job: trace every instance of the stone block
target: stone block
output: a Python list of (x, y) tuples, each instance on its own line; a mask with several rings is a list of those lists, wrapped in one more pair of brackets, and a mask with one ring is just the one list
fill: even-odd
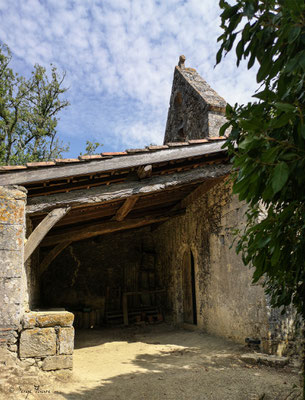
[(71, 355), (56, 355), (58, 356), (48, 357), (44, 359), (42, 365), (42, 369), (46, 371), (72, 368), (73, 366), (73, 359)]
[(54, 328), (46, 328), (42, 329), (37, 328), (25, 330), (21, 332), (20, 341), (20, 346), (19, 351), (20, 357), (41, 357), (56, 354), (56, 334)]
[(59, 350), (59, 354), (71, 354), (73, 353), (74, 345), (74, 330), (73, 326), (68, 328), (59, 328), (58, 335)]
[(24, 242), (24, 226), (22, 225), (6, 225), (0, 224), (0, 250), (19, 250), (19, 251), (23, 248)]
[(0, 277), (10, 278), (15, 277), (21, 277), (23, 264), (22, 251), (10, 250), (1, 250), (0, 267)]
[(34, 313), (36, 316), (37, 325), (40, 327), (53, 327), (55, 326), (68, 327), (73, 325), (74, 315), (74, 314), (66, 311), (60, 312), (53, 311), (41, 312)]
[(25, 329), (34, 328), (36, 325), (36, 318), (35, 313), (25, 313), (23, 317), (23, 319), (22, 324)]

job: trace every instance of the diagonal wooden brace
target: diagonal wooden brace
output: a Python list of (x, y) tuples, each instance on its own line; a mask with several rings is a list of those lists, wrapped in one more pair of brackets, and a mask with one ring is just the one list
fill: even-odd
[(67, 207), (63, 208), (60, 208), (52, 210), (39, 224), (34, 230), (29, 237), (25, 245), (24, 250), (24, 262), (26, 262), (31, 255), (38, 246), (43, 239), (53, 226), (70, 211), (71, 207)]

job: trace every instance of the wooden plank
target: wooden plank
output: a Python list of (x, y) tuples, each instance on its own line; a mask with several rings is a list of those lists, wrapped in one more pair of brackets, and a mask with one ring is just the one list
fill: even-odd
[(128, 197), (123, 204), (116, 213), (116, 214), (113, 219), (117, 221), (123, 221), (128, 214), (130, 212), (137, 201), (138, 199), (138, 197)]
[(40, 264), (39, 268), (39, 272), (40, 276), (44, 273), (53, 260), (67, 247), (71, 244), (71, 241), (68, 241), (60, 243), (53, 248), (44, 258)]
[(211, 165), (185, 172), (168, 175), (153, 177), (139, 181), (134, 181), (113, 185), (94, 188), (87, 190), (80, 190), (69, 193), (61, 193), (57, 195), (43, 196), (33, 198), (28, 200), (27, 211), (28, 214), (36, 214), (43, 213), (57, 207), (69, 206), (74, 207), (82, 205), (96, 204), (115, 200), (124, 199), (136, 195), (144, 195), (156, 193), (166, 190), (177, 188), (188, 184), (195, 183), (211, 178), (216, 178), (222, 176), (227, 175), (231, 169), (231, 165), (227, 164)]
[(41, 246), (50, 246), (61, 242), (66, 241), (67, 237), (72, 241), (76, 241), (81, 240), (100, 235), (129, 229), (133, 229), (158, 222), (165, 221), (172, 217), (181, 215), (185, 213), (185, 210), (178, 210), (176, 211), (167, 213), (166, 215), (152, 216), (148, 216), (144, 218), (137, 218), (121, 221), (108, 221), (103, 223), (81, 227), (64, 229), (61, 232), (55, 233), (46, 237), (41, 244)]
[(110, 159), (102, 159), (98, 161), (82, 162), (78, 164), (59, 166), (39, 168), (35, 170), (20, 170), (19, 172), (5, 173), (0, 176), (0, 185), (17, 184), (25, 184), (54, 179), (66, 178), (86, 174), (95, 174), (93, 173), (136, 167), (143, 165), (158, 163), (206, 154), (225, 153), (227, 151), (221, 148), (224, 142), (222, 142), (200, 144), (192, 146), (187, 146), (179, 148), (173, 148), (152, 152), (117, 157)]
[(34, 230), (30, 235), (25, 245), (24, 250), (24, 262), (26, 262), (33, 252), (38, 246), (43, 239), (50, 230), (56, 223), (60, 219), (70, 211), (70, 206), (65, 208), (59, 208), (52, 211), (46, 216)]

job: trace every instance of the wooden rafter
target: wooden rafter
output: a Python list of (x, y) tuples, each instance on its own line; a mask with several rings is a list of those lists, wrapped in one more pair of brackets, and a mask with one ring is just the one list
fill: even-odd
[(30, 235), (25, 245), (24, 250), (24, 262), (26, 262), (33, 252), (38, 246), (46, 235), (50, 230), (63, 216), (67, 214), (71, 207), (67, 207), (65, 208), (60, 208), (52, 210), (40, 223), (34, 230)]
[(123, 204), (118, 210), (115, 215), (113, 219), (117, 221), (123, 221), (125, 218), (133, 208), (136, 203), (138, 199), (138, 197), (130, 197), (126, 199)]
[(152, 174), (152, 165), (144, 165), (146, 166), (142, 166), (138, 167), (137, 172), (137, 176), (138, 174), (139, 179), (142, 179), (150, 177)]

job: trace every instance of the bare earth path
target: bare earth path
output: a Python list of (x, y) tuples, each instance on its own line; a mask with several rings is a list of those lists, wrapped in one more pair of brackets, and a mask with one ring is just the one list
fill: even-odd
[(66, 383), (65, 375), (58, 375), (54, 382), (42, 379), (38, 390), (30, 383), (27, 387), (30, 393), (26, 394), (15, 388), (14, 399), (78, 400), (82, 399), (91, 400), (181, 400), (280, 400), (285, 399), (294, 400), (298, 398), (296, 392), (292, 393), (294, 384), (297, 383), (298, 377), (287, 369), (277, 369), (266, 367), (249, 366), (240, 360), (240, 355), (247, 350), (243, 347), (219, 338), (200, 333), (174, 329), (165, 324), (156, 326), (134, 327), (123, 329), (105, 329), (85, 331), (79, 331), (76, 337), (74, 359), (74, 368), (72, 381)]

